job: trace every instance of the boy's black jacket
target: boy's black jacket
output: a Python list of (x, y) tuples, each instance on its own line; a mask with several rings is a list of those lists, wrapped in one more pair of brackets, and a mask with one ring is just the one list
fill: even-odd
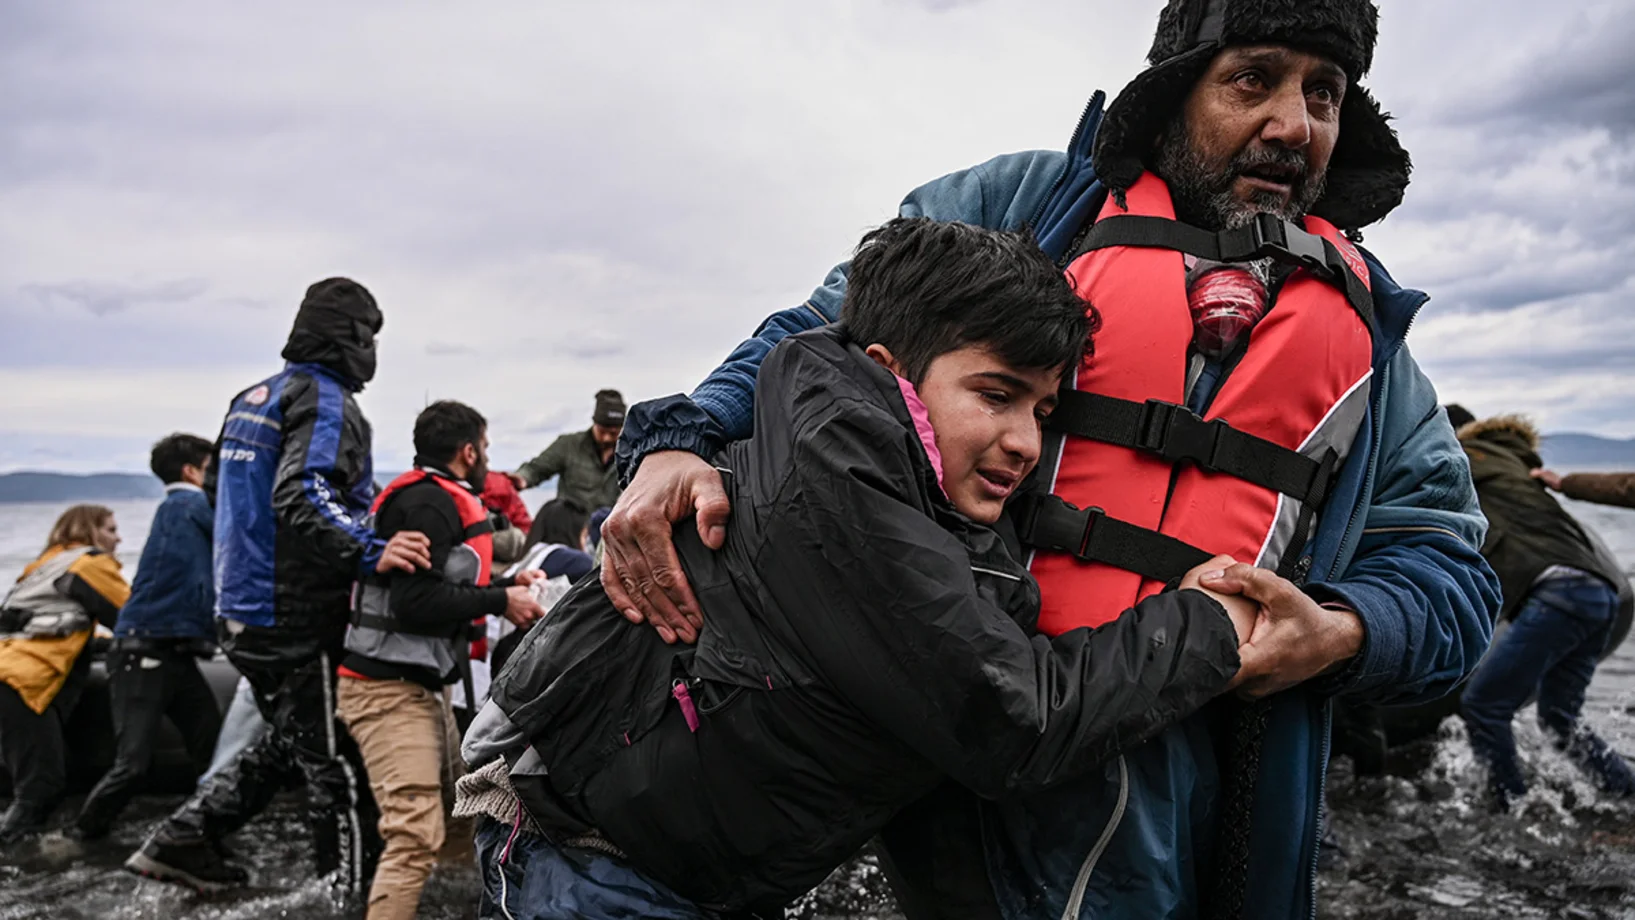
[[(1238, 666), (1234, 630), (1220, 606), (1198, 591), (1171, 592), (1152, 598), (1105, 627), (1050, 638), (1034, 635), (1039, 589), (993, 531), (962, 518), (942, 494), (895, 380), (833, 327), (787, 338), (766, 358), (758, 382), (755, 435), (720, 455), (733, 509), (724, 549), (707, 551), (690, 521), (675, 528), (678, 551), (706, 618), (697, 646), (665, 646), (650, 627), (630, 624), (612, 608), (595, 579), (580, 584), (528, 638), (493, 686), (500, 724), (474, 725), (467, 752), (512, 735), (512, 778), (531, 814), (554, 840), (596, 829), (650, 875), (707, 907), (771, 912), (809, 889), (945, 776), (990, 799), (1027, 791), (1091, 769), (1219, 694)], [(701, 723), (691, 732), (676, 697), (684, 686)]]

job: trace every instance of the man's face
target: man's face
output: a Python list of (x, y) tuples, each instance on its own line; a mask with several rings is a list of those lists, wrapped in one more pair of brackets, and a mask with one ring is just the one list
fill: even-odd
[(1344, 72), (1327, 59), (1278, 44), (1230, 47), (1217, 55), (1190, 93), (1182, 109), (1159, 141), (1153, 170), (1169, 184), (1179, 219), (1212, 230), (1245, 225), (1257, 213), (1271, 213), (1290, 220), (1302, 218), (1322, 195), (1327, 169), (1339, 135), (1339, 112), (1348, 80)]
[(594, 440), (599, 449), (604, 451), (612, 449), (616, 446), (622, 427), (593, 424), (591, 431)]

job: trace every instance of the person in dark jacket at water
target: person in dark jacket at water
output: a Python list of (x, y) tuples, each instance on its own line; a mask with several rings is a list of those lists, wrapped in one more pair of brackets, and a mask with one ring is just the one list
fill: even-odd
[(711, 552), (689, 525), (676, 529), (683, 564), (707, 614), (697, 647), (667, 644), (650, 629), (621, 618), (599, 582), (582, 582), (524, 641), (465, 740), (465, 757), (474, 767), (503, 756), (531, 832), (500, 805), (478, 833), (487, 917), (712, 917), (736, 911), (771, 917), (856, 851), (898, 812), (950, 778), (987, 797), (1002, 797), (1092, 770), (1231, 686), (1254, 605), (1198, 590), (1195, 571), (1181, 589), (1149, 597), (1110, 625), (1036, 639), (1039, 589), (990, 525), (1040, 457), (1041, 420), (1052, 409), (1063, 370), (1078, 363), (1088, 340), (1086, 308), (1027, 234), (900, 218), (865, 237), (855, 259), (841, 325), (787, 339), (762, 367), (754, 436), (716, 457), (735, 501), (723, 549)]
[(168, 719), (180, 731), (185, 749), (199, 772), (207, 768), (222, 722), (213, 692), (198, 668), (198, 660), (214, 654), (214, 592), (212, 568), (214, 513), (203, 487), (214, 449), (210, 440), (179, 432), (162, 439), (151, 449), (150, 468), (164, 484), (166, 496), (154, 514), (128, 601), (120, 610), (106, 664), (115, 740), (115, 763), (91, 791), (69, 831), (71, 837), (90, 840), (106, 836), (150, 764), (162, 719)]
[(384, 538), (401, 531), (422, 532), (429, 541), (432, 566), (427, 570), (364, 577), (340, 669), (337, 712), (359, 745), (380, 815), (379, 829), (385, 845), (368, 897), (367, 920), (413, 920), (426, 881), (445, 841), (444, 801), (453, 799), (454, 781), (463, 772), (448, 687), (469, 675), (472, 624), (499, 615), (524, 628), (545, 614), (528, 588), (540, 573), (525, 570), (514, 579), (492, 575), (492, 529), (478, 491), (487, 474), (487, 422), (475, 409), (454, 401), (439, 401), (423, 409), (414, 423), (415, 469), (391, 483), (376, 504), (375, 532)]
[[(1596, 552), (1584, 530), (1530, 473), (1541, 466), (1538, 432), (1519, 416), (1502, 416), (1464, 424), (1458, 431), (1490, 529), (1482, 551), (1501, 581), (1504, 600), (1502, 615), (1513, 622), (1498, 638), (1464, 689), (1460, 707), (1474, 753), (1484, 766), (1495, 806), (1502, 810), (1526, 792), (1527, 784), (1517, 754), (1511, 720), (1536, 693), (1538, 721), (1556, 747), (1592, 776), (1604, 791), (1622, 796), (1635, 795), (1635, 777), (1625, 760), (1579, 719), (1586, 692), (1616, 622), (1619, 605), (1616, 587), (1623, 576)], [(1460, 418), (1458, 407), (1450, 407), (1450, 417)]]
[(244, 883), (245, 870), (225, 862), (217, 852), (221, 839), (255, 817), (291, 779), (304, 781), (315, 868), (341, 895), (359, 894), (379, 847), (373, 806), (356, 746), (335, 718), (334, 686), (354, 581), (366, 573), (430, 566), (425, 535), (400, 532), (388, 543), (378, 538), (365, 519), (374, 493), (370, 429), (354, 397), (376, 373), (375, 339), (383, 322), (374, 297), (356, 281), (333, 277), (309, 286), (283, 350), (286, 368), (234, 396), (218, 439), (217, 460), (206, 489), (215, 493), (214, 561), (218, 644), (255, 691), (256, 704), (271, 728), (158, 826), (124, 867), (138, 874), (203, 890)]

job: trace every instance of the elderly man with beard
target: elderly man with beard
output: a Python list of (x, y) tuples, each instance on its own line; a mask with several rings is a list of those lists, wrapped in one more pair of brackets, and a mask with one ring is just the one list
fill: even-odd
[[(1499, 599), (1496, 579), (1479, 554), (1485, 531), (1464, 454), (1403, 339), (1426, 296), (1399, 286), (1360, 242), (1359, 229), (1383, 218), (1402, 200), (1411, 164), (1378, 106), (1358, 82), (1370, 68), (1378, 10), (1367, 0), (1170, 0), (1144, 71), (1107, 108), (1097, 92), (1065, 152), (1012, 153), (921, 186), (902, 202), (901, 214), (1004, 228), (1028, 226), (1102, 318), (1095, 355), (1068, 381), (1047, 424), (1046, 459), (1005, 515), (1043, 593), (1042, 632), (1106, 624), (1215, 553), (1239, 560), (1205, 583), (1260, 604), (1237, 695), (1179, 715), (1157, 736), (1131, 744), (1091, 776), (1018, 801), (980, 805), (964, 790), (947, 788), (902, 813), (881, 838), (900, 897), (909, 916), (1300, 917), (1312, 915), (1332, 699), (1411, 703), (1444, 695), (1474, 668), (1488, 644)], [(701, 459), (749, 433), (756, 367), (779, 339), (835, 320), (848, 280), (844, 264), (803, 305), (775, 314), (693, 393), (635, 406), (619, 448), (631, 485), (605, 526), (604, 584), (629, 619), (650, 621), (667, 641), (694, 641), (703, 622), (669, 541), (672, 523), (696, 514), (700, 537), (719, 546), (728, 509), (717, 472)]]

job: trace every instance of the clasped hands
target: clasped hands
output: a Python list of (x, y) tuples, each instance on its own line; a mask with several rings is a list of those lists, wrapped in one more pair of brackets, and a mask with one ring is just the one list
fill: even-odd
[(1234, 561), (1230, 556), (1219, 556), (1189, 572), (1179, 586), (1202, 591), (1223, 605), (1238, 632), (1240, 668), (1227, 688), (1247, 698), (1261, 698), (1289, 688), (1336, 669), (1360, 652), (1365, 632), (1358, 614), (1342, 607), (1320, 605), (1294, 584), (1270, 571)]

